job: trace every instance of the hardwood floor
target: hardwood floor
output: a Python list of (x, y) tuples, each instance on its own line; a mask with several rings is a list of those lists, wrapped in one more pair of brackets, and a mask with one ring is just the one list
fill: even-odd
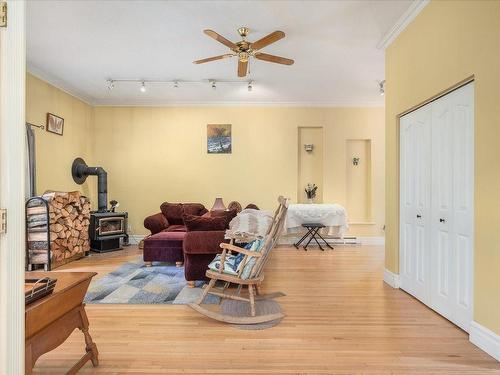
[[(306, 252), (290, 248), (275, 248), (267, 268), (263, 291), (284, 291), (288, 296), (278, 299), (287, 317), (276, 327), (260, 331), (241, 330), (207, 319), (186, 306), (124, 305), (87, 305), (91, 333), (100, 351), (100, 366), (94, 369), (88, 364), (81, 370), (80, 374), (161, 374), (165, 373), (258, 374), (362, 374), (367, 375), (396, 374), (475, 374), (479, 375), (500, 374), (500, 364), (470, 343), (467, 334), (404, 292), (393, 289), (382, 282), (383, 247), (345, 247), (323, 252), (313, 248)], [(82, 353), (84, 346), (83, 335), (75, 331), (65, 344), (40, 358), (35, 366), (34, 374), (64, 374)], [(121, 252), (94, 256), (64, 266), (57, 270), (90, 270), (98, 272), (100, 277), (123, 262), (137, 258), (141, 252), (135, 247)]]

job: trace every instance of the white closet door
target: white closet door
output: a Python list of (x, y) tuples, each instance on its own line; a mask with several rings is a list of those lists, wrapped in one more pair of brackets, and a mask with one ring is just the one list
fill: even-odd
[(472, 316), (472, 291), (474, 214), (473, 207), (474, 175), (474, 87), (471, 83), (449, 94), (433, 103), (432, 112), (433, 161), (432, 212), (432, 250), (437, 258), (432, 261), (432, 281), (430, 291), (430, 304), (434, 309), (468, 332)]
[(400, 276), (401, 288), (413, 295), (468, 332), (472, 319), (473, 256), (474, 212), (473, 203), (474, 193), (474, 85), (471, 83), (405, 116), (400, 119)]
[(401, 119), (400, 141), (401, 147), (401, 239), (400, 243), (401, 269), (400, 275), (402, 288), (421, 300), (426, 300), (428, 295), (428, 276), (429, 258), (427, 253), (429, 245), (430, 203), (430, 133), (431, 109), (424, 106)]

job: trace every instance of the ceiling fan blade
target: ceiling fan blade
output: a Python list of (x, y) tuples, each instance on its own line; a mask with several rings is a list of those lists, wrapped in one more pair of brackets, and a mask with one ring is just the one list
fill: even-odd
[(285, 33), (281, 31), (276, 31), (266, 36), (255, 42), (251, 43), (251, 48), (254, 50), (258, 50), (281, 39), (285, 37)]
[(193, 61), (194, 64), (200, 64), (222, 59), (234, 56), (234, 54), (223, 54), (225, 55), (221, 55), (203, 59), (199, 60)]
[(231, 50), (235, 50), (238, 48), (236, 44), (228, 40), (216, 32), (212, 30), (207, 29), (203, 31), (205, 32), (204, 33), (217, 41), (225, 45), (231, 49)]
[(287, 65), (291, 65), (294, 64), (294, 60), (278, 56), (262, 53), (255, 53), (255, 58), (265, 61), (270, 62)]
[(248, 63), (248, 61), (242, 62), (244, 61), (239, 60), (238, 65), (238, 76), (241, 77), (245, 77), (247, 73)]

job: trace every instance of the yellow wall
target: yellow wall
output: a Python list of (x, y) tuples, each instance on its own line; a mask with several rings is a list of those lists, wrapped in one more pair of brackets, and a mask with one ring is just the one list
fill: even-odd
[[(384, 221), (384, 108), (322, 108), (188, 107), (172, 108), (150, 107), (92, 107), (33, 76), (27, 75), (27, 122), (45, 125), (47, 111), (65, 118), (64, 136), (60, 136), (35, 128), (37, 153), (37, 191), (40, 195), (46, 190), (81, 190), (96, 205), (96, 179), (91, 177), (81, 186), (74, 183), (69, 171), (74, 157), (83, 157), (89, 165), (104, 167), (108, 173), (108, 200), (117, 199), (121, 204), (120, 209), (128, 210), (133, 234), (147, 233), (142, 224), (146, 216), (159, 210), (159, 206), (163, 201), (182, 202), (191, 201), (200, 202), (210, 207), (215, 197), (222, 196), (226, 203), (236, 199), (244, 205), (253, 202), (266, 209), (273, 209), (277, 195), (284, 194), (295, 200), (297, 196), (299, 171), (298, 160), (299, 127), (319, 127), (323, 129), (322, 142), (323, 163), (322, 181), (317, 181), (324, 202), (336, 202), (345, 206), (347, 193), (346, 139), (372, 139), (372, 193), (374, 225), (351, 225), (350, 234), (365, 236), (382, 236)], [(206, 126), (210, 123), (232, 123), (233, 153), (229, 155), (209, 155), (206, 151)]]
[(36, 141), (37, 185), (37, 194), (41, 194), (47, 190), (71, 191), (78, 190), (92, 199), (94, 190), (95, 181), (88, 181), (82, 185), (75, 184), (70, 173), (72, 161), (77, 157), (83, 157), (89, 164), (92, 160), (91, 156), (93, 107), (43, 81), (29, 74), (26, 83), (26, 121), (38, 125), (46, 125), (46, 118), (48, 111), (65, 119), (63, 137), (34, 127)]
[(398, 124), (395, 116), (473, 74), (475, 75), (475, 243), (474, 269), (474, 320), (500, 334), (500, 242), (498, 236), (498, 213), (500, 209), (500, 170), (496, 164), (500, 158), (500, 128), (499, 124), (500, 110), (498, 91), (500, 87), (500, 50), (499, 46), (500, 28), (500, 1), (432, 1), (405, 30), (386, 51), (386, 167), (386, 213), (387, 217), (386, 250), (386, 267), (393, 272), (398, 272), (399, 255), (398, 242), (398, 178)]
[[(129, 211), (132, 233), (146, 233), (142, 225), (143, 217), (159, 211), (159, 205), (164, 201), (178, 202), (195, 201), (210, 207), (215, 197), (222, 196), (227, 205), (231, 200), (238, 200), (244, 205), (252, 202), (266, 209), (273, 209), (278, 195), (283, 194), (293, 199), (297, 198), (298, 174), (298, 127), (323, 127), (324, 149), (324, 161), (323, 182), (318, 183), (323, 189), (323, 201), (345, 204), (346, 188), (346, 139), (372, 139), (375, 225), (353, 226), (351, 234), (383, 236), (384, 214), (384, 108), (305, 108), (205, 107), (173, 108), (147, 107), (95, 107), (94, 135), (95, 158), (108, 172), (109, 198), (120, 200), (122, 209)], [(232, 123), (233, 151), (231, 155), (208, 155), (206, 151), (206, 126), (210, 123)]]

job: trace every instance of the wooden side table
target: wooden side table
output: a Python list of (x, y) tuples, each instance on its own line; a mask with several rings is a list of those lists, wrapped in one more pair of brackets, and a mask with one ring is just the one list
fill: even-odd
[(30, 304), (26, 306), (25, 317), (25, 375), (31, 375), (33, 366), (41, 355), (54, 349), (63, 343), (76, 328), (82, 330), (85, 340), (86, 352), (76, 364), (66, 374), (75, 374), (89, 359), (94, 366), (98, 366), (98, 350), (89, 333), (89, 322), (85, 310), (83, 300), (91, 280), (97, 274), (92, 272), (26, 272), (26, 278), (40, 278), (49, 277), (57, 280), (56, 286), (52, 294)]

